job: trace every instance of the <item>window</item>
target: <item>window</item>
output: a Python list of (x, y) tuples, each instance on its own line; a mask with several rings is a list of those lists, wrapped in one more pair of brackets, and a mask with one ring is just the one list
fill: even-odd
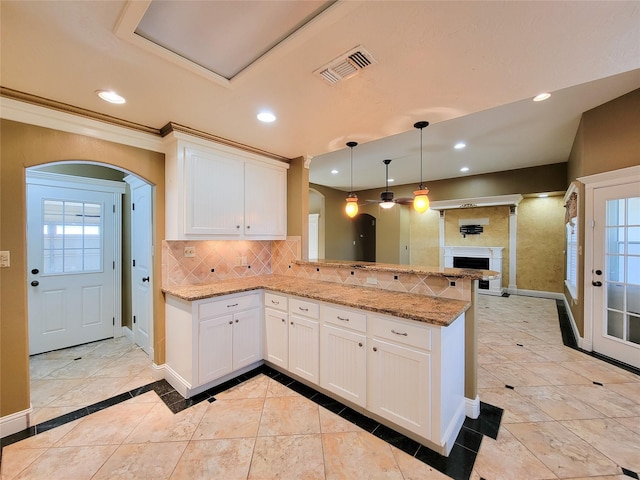
[(44, 200), (43, 211), (43, 274), (50, 274), (96, 272), (102, 270), (102, 204), (89, 203), (54, 200)]
[(578, 268), (579, 248), (578, 237), (579, 227), (578, 212), (577, 189), (576, 185), (572, 183), (565, 196), (565, 236), (566, 246), (565, 253), (566, 257), (565, 280), (565, 284), (571, 296), (574, 300), (578, 298)]

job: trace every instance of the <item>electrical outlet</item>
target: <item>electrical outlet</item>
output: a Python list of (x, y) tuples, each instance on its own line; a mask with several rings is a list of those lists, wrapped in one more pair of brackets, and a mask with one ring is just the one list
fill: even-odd
[(10, 267), (10, 252), (8, 251), (0, 251), (0, 268), (6, 268)]
[(195, 246), (185, 246), (184, 249), (184, 257), (195, 257), (196, 255), (196, 250)]
[(235, 262), (235, 266), (242, 266), (242, 258), (241, 256), (237, 256)]
[(366, 279), (366, 283), (369, 284), (378, 284), (377, 277), (367, 277)]
[(242, 256), (241, 261), (242, 266), (247, 266), (248, 262), (247, 261), (247, 256)]

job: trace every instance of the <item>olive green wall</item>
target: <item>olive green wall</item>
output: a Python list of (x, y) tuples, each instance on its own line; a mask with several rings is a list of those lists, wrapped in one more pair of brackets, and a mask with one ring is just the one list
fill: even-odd
[[(165, 232), (165, 199), (164, 154), (157, 153), (83, 136), (0, 119), (0, 133), (2, 140), (0, 147), (0, 249), (11, 251), (11, 267), (0, 269), (0, 416), (5, 416), (28, 409), (30, 405), (29, 381), (26, 244), (26, 197), (25, 168), (55, 162), (72, 160), (94, 162), (122, 169), (137, 175), (156, 186), (156, 212), (155, 225), (156, 245), (161, 245)], [(164, 363), (165, 349), (164, 300), (161, 290), (161, 256), (159, 250), (155, 256), (154, 284), (159, 287), (153, 292), (154, 304), (154, 359), (157, 364)]]
[(346, 214), (344, 209), (347, 193), (327, 187), (315, 184), (311, 184), (308, 186), (324, 196), (325, 226), (325, 258), (333, 260), (349, 260), (353, 258), (355, 254), (353, 242), (355, 232), (352, 220)]
[[(583, 113), (568, 162), (568, 175), (566, 189), (570, 183), (580, 177), (640, 165), (640, 88), (616, 99)], [(580, 335), (584, 335), (584, 303), (585, 299), (584, 284), (584, 260), (581, 256), (578, 266), (578, 303), (570, 303), (570, 309)], [(585, 226), (584, 184), (577, 182), (578, 192), (579, 224)], [(580, 228), (578, 236), (579, 248), (584, 251), (584, 228)], [(565, 291), (565, 298), (571, 299), (569, 292)]]

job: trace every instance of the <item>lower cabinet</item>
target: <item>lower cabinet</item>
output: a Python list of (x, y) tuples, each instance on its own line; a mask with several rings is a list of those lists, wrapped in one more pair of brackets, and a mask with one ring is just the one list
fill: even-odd
[(166, 299), (166, 351), (167, 379), (181, 394), (187, 398), (205, 389), (206, 385), (251, 365), (260, 363), (263, 359), (263, 310), (260, 292), (255, 293), (232, 295), (190, 302), (168, 295)]
[(423, 436), (430, 437), (430, 419), (432, 410), (431, 397), (431, 362), (430, 353), (374, 338), (369, 344), (367, 372), (368, 394), (368, 410), (399, 425)]
[(367, 373), (366, 354), (367, 350), (366, 325), (366, 318), (364, 314), (349, 310), (339, 309), (322, 305), (321, 310), (320, 363), (320, 386), (362, 407), (366, 407)]
[(289, 334), (288, 315), (286, 311), (282, 311), (269, 308), (265, 308), (265, 360), (275, 365), (288, 370), (289, 364)]
[(289, 301), (289, 330), (288, 334), (289, 356), (289, 371), (298, 376), (315, 384), (319, 384), (319, 324), (318, 317), (319, 307), (317, 303), (305, 301), (292, 297)]

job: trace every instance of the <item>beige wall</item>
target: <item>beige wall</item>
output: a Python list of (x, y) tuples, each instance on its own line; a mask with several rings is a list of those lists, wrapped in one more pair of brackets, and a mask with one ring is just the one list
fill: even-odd
[(517, 214), (516, 276), (518, 289), (533, 290), (558, 293), (562, 293), (564, 288), (564, 250), (565, 246), (564, 211), (563, 197), (556, 197), (540, 198), (534, 197), (524, 198), (518, 207)]
[[(463, 209), (452, 209), (445, 212), (445, 246), (486, 247), (504, 247), (502, 254), (502, 287), (508, 287), (509, 283), (509, 222), (510, 210), (509, 206), (497, 206), (493, 207), (483, 207)], [(463, 219), (488, 219), (489, 223), (483, 226), (483, 233), (476, 235), (469, 235), (465, 237), (461, 234), (459, 221)]]
[(439, 246), (440, 212), (431, 209), (423, 214), (410, 214), (410, 264), (424, 266), (440, 266), (441, 258), (442, 253)]
[(305, 160), (302, 156), (290, 161), (287, 173), (287, 229), (288, 235), (301, 236), (301, 245), (303, 258), (308, 258), (308, 224), (309, 202), (308, 188), (309, 182), (309, 170), (304, 166)]
[[(640, 165), (640, 135), (638, 134), (640, 122), (640, 88), (627, 94), (586, 112), (582, 116), (569, 159), (567, 184), (565, 188), (579, 177)], [(578, 264), (578, 303), (569, 305), (580, 335), (584, 335), (584, 259)], [(579, 189), (578, 193), (579, 209), (579, 225), (585, 225), (584, 185), (577, 181)], [(580, 229), (578, 237), (580, 248), (584, 251), (584, 229)], [(564, 292), (567, 299), (571, 298), (568, 292)]]
[(0, 147), (0, 249), (11, 251), (11, 267), (0, 270), (0, 417), (28, 409), (30, 404), (29, 381), (27, 308), (26, 222), (25, 168), (57, 161), (70, 160), (96, 162), (116, 167), (138, 175), (156, 186), (156, 209), (155, 230), (157, 250), (155, 260), (155, 285), (159, 286), (154, 292), (154, 332), (155, 362), (160, 364), (164, 362), (164, 299), (160, 290), (161, 280), (161, 256), (159, 247), (164, 237), (165, 226), (164, 217), (164, 155), (118, 144), (6, 120), (0, 120), (0, 133), (2, 140)]

